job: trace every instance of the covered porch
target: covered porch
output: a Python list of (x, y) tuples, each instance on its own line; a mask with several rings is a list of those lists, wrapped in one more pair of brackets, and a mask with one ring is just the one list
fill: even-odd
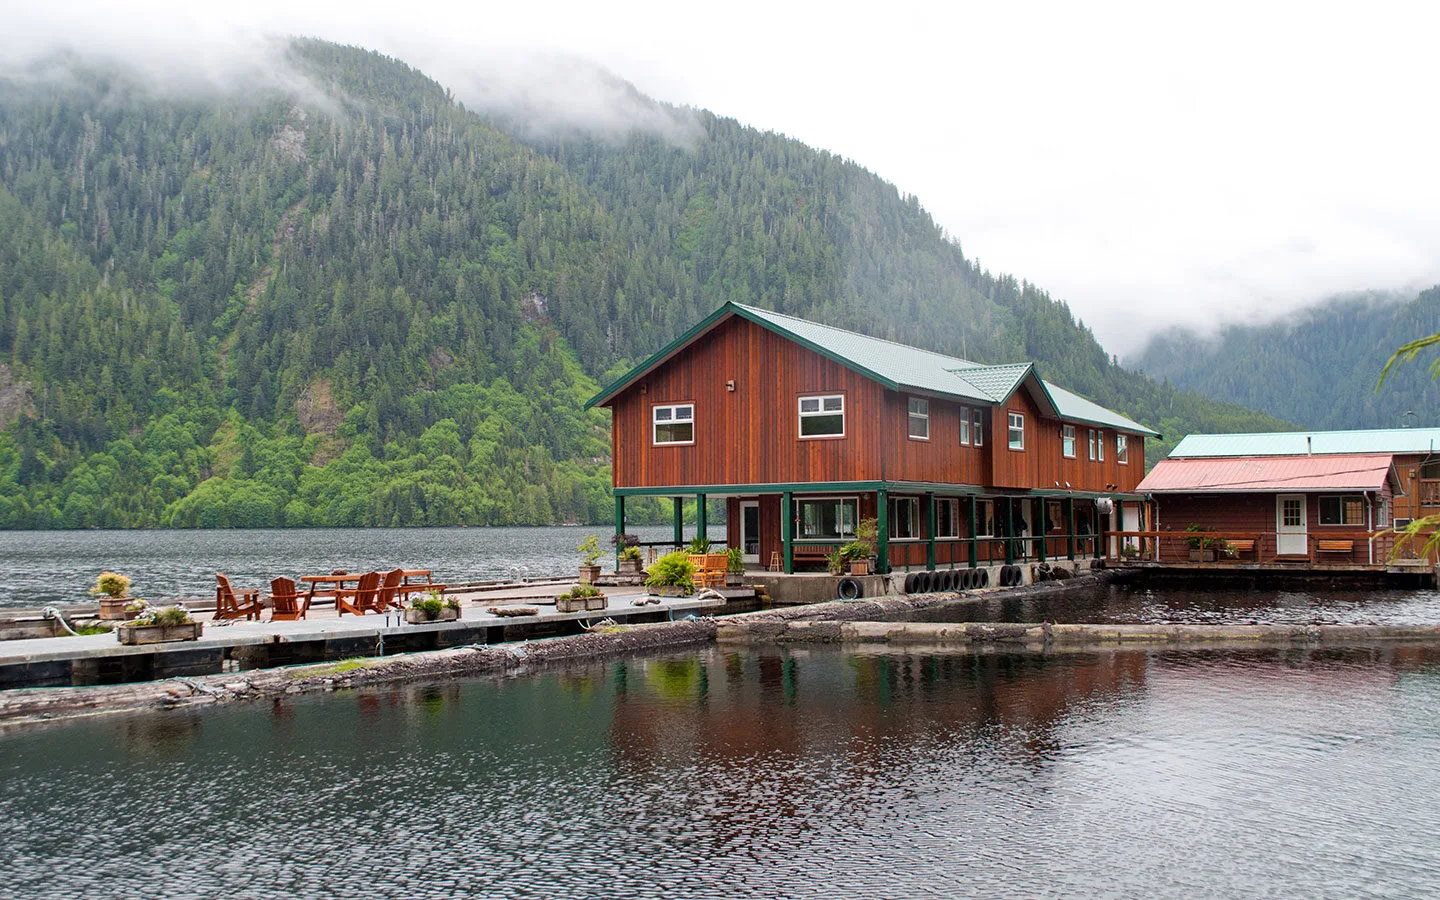
[(625, 498), (637, 496), (670, 496), (674, 501), (675, 546), (687, 542), (681, 513), (684, 500), (694, 497), (698, 511), (694, 533), (705, 534), (705, 501), (718, 495), (726, 498), (726, 545), (741, 548), (747, 568), (791, 574), (802, 571), (824, 571), (829, 554), (855, 540), (856, 527), (862, 520), (875, 519), (877, 530), (873, 559), (876, 573), (904, 570), (1103, 557), (1108, 533), (1123, 529), (1143, 529), (1149, 523), (1143, 496), (1132, 494), (1099, 494), (1078, 492), (1002, 491), (965, 485), (903, 482), (852, 482), (846, 483), (708, 486), (701, 488), (621, 488), (616, 490), (616, 531), (625, 532)]

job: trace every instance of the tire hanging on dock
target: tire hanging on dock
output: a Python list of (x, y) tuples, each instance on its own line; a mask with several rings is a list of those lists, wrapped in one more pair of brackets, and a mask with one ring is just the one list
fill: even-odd
[(863, 591), (862, 586), (858, 580), (850, 577), (840, 579), (837, 585), (837, 598), (843, 600), (852, 600), (857, 599), (862, 595)]
[(989, 568), (978, 569), (978, 583), (980, 588), (988, 587), (990, 581)]
[(909, 594), (916, 593), (916, 573), (907, 573), (904, 580), (903, 587), (904, 593)]

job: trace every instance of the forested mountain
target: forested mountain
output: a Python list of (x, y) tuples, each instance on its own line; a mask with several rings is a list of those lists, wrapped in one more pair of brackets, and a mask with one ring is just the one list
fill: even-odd
[(1316, 430), (1440, 425), (1440, 385), (1431, 378), (1425, 356), (1395, 370), (1381, 390), (1376, 390), (1380, 371), (1397, 348), (1413, 339), (1440, 332), (1440, 286), (1406, 300), (1389, 295), (1338, 299), (1264, 326), (1231, 326), (1208, 338), (1181, 329), (1155, 337), (1135, 363), (1141, 370), (1182, 388), (1254, 408)]
[(580, 411), (600, 377), (639, 359), (730, 298), (992, 362), (1036, 358), (1047, 376), (1179, 438), (1184, 431), (1276, 427), (1268, 418), (1160, 386), (1118, 367), (1063, 305), (1031, 285), (981, 271), (938, 229), (916, 200), (842, 159), (702, 113), (693, 145), (637, 135), (619, 144), (576, 137), (528, 145), (468, 110), (423, 73), (381, 55), (313, 40), (293, 43), (289, 59), (305, 89), (216, 93), (156, 91), (120, 72), (57, 59), (46, 76), (0, 83), (0, 474), (0, 527), (474, 524), (604, 520), (609, 513), (608, 416)]

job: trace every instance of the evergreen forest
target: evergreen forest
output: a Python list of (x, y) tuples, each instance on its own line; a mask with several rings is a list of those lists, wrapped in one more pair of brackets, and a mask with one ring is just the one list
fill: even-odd
[[(403, 62), (361, 49), (308, 39), (291, 43), (287, 56), (305, 90), (159, 91), (128, 73), (59, 59), (45, 75), (0, 83), (0, 528), (360, 526), (601, 522), (611, 517), (608, 412), (582, 409), (598, 387), (731, 299), (988, 362), (1036, 359), (1045, 377), (1161, 430), (1151, 462), (1186, 432), (1286, 428), (1283, 421), (1159, 383), (1117, 364), (1064, 304), (1028, 282), (981, 269), (912, 197), (843, 158), (697, 110), (695, 140), (679, 143), (639, 131), (619, 141), (574, 134), (521, 140), (524, 131), (470, 112), (442, 86)], [(635, 503), (630, 519), (662, 521), (669, 510)]]
[(1229, 326), (1213, 337), (1202, 337), (1189, 330), (1170, 331), (1154, 338), (1135, 362), (1141, 369), (1176, 386), (1266, 412), (1309, 428), (1332, 430), (1418, 426), (1440, 427), (1440, 390), (1423, 361), (1394, 368), (1382, 388), (1376, 390), (1385, 363), (1399, 347), (1419, 337), (1440, 332), (1440, 286), (1407, 298), (1386, 295), (1338, 298), (1275, 323), (1255, 326)]

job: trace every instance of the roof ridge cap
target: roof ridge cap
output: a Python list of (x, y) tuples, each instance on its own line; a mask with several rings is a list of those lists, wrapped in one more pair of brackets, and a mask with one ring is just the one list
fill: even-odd
[(836, 326), (777, 311), (730, 301), (733, 306), (763, 315), (774, 316), (811, 326), (833, 330), (846, 334), (899, 347), (911, 352), (918, 352), (965, 364), (962, 368), (984, 366), (960, 357), (956, 357), (933, 350)]

